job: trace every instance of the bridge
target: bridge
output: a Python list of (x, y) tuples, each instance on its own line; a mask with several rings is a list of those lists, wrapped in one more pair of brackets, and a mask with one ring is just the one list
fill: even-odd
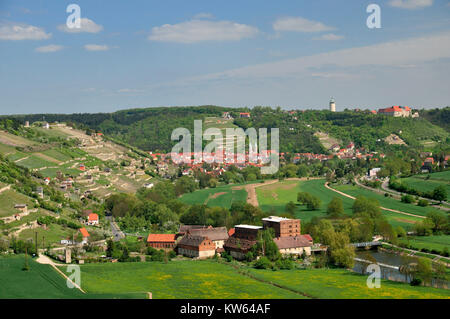
[(382, 244), (382, 242), (378, 241), (371, 241), (373, 242), (368, 242), (352, 243), (351, 245), (357, 248), (366, 247), (370, 247), (381, 246)]

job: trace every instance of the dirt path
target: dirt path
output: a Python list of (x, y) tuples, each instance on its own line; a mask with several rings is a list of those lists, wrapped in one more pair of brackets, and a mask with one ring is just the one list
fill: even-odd
[[(379, 207), (383, 210), (392, 212), (405, 215), (421, 218), (423, 219), (427, 217), (423, 216), (422, 216), (404, 212), (396, 210), (383, 207)], [(334, 189), (328, 186), (328, 182), (326, 182), (324, 186), (328, 189), (341, 195), (351, 199), (353, 200), (357, 199), (355, 197), (342, 192)]]
[(49, 265), (53, 268), (62, 276), (68, 281), (70, 281), (75, 288), (79, 289), (82, 293), (86, 293), (83, 289), (69, 278), (68, 278), (66, 274), (61, 271), (57, 266), (61, 266), (60, 267), (65, 266), (67, 265), (62, 264), (58, 264), (54, 262), (50, 258), (46, 256), (42, 253), (40, 253), (38, 259), (37, 257), (36, 261), (41, 264), (45, 264)]

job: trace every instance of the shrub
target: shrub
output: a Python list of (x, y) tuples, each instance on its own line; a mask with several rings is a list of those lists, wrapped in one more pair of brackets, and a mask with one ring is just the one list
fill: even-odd
[(410, 285), (413, 286), (420, 286), (422, 284), (422, 280), (419, 278), (415, 278), (411, 281)]
[(269, 259), (266, 257), (264, 256), (260, 258), (255, 262), (254, 267), (257, 269), (267, 269), (271, 268), (271, 263)]
[(423, 207), (425, 207), (429, 205), (429, 202), (427, 200), (423, 199), (422, 199), (420, 200), (419, 200), (417, 205)]

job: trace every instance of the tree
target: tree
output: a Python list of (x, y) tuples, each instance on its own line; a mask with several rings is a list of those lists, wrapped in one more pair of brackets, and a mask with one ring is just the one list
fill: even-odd
[(334, 197), (328, 205), (327, 208), (327, 214), (331, 217), (336, 218), (342, 216), (344, 213), (343, 203), (342, 199), (335, 197)]
[(447, 197), (447, 193), (446, 189), (442, 184), (434, 189), (432, 194), (432, 198), (440, 202), (445, 201)]
[(296, 209), (296, 204), (295, 206), (294, 202), (291, 201), (286, 204), (285, 210), (288, 214), (292, 215), (294, 214)]
[(380, 216), (381, 216), (381, 211), (379, 202), (375, 199), (369, 199), (365, 197), (361, 196), (354, 201), (352, 208), (353, 214), (357, 215), (362, 216), (366, 215), (372, 218), (376, 218)]

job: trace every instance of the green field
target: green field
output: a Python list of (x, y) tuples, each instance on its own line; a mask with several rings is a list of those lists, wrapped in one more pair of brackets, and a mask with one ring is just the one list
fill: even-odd
[(210, 188), (196, 191), (192, 193), (188, 193), (183, 195), (180, 199), (183, 202), (190, 205), (197, 204), (206, 204), (211, 207), (217, 207), (230, 208), (233, 202), (245, 202), (247, 198), (247, 193), (245, 189), (232, 189), (240, 186), (244, 186), (240, 184), (237, 185), (231, 185), (221, 186), (214, 188)]
[(0, 257), (0, 299), (19, 299), (23, 298), (32, 299), (77, 299), (84, 298), (88, 299), (95, 298), (145, 298), (145, 293), (134, 293), (130, 294), (126, 293), (114, 294), (84, 294), (77, 289), (69, 289), (64, 278), (48, 265), (39, 264), (29, 257), (28, 262), (30, 267), (30, 271), (23, 271), (22, 269), (25, 263), (25, 256), (12, 256), (10, 257)]
[(331, 298), (335, 299), (344, 298), (450, 298), (450, 291), (424, 287), (412, 287), (406, 284), (382, 280), (381, 289), (369, 289), (366, 284), (367, 277), (341, 269), (322, 269), (281, 271), (259, 270), (244, 267), (240, 269), (249, 271), (252, 275), (264, 281), (263, 282), (242, 274), (230, 265), (226, 265), (212, 261), (192, 261), (173, 261), (166, 264), (156, 262), (142, 263), (89, 264), (81, 266), (82, 288), (91, 293), (106, 293), (150, 291), (155, 299), (183, 298), (194, 299), (204, 299), (213, 298), (224, 299), (235, 298), (239, 299), (282, 298)]
[(250, 272), (258, 278), (276, 283), (284, 287), (287, 287), (314, 297), (324, 299), (383, 299), (429, 299), (440, 298), (450, 299), (450, 294), (449, 290), (426, 287), (413, 287), (409, 285), (385, 280), (381, 280), (381, 287), (372, 289), (368, 288), (366, 283), (367, 277), (341, 269), (325, 269), (272, 271), (251, 269)]
[(20, 193), (18, 193), (13, 190), (8, 190), (0, 193), (0, 217), (12, 216), (17, 213), (20, 213), (20, 211), (14, 208), (15, 204), (28, 204), (28, 209), (32, 209), (34, 204), (31, 199), (31, 198), (24, 195)]
[(442, 252), (445, 248), (450, 249), (450, 235), (436, 235), (432, 236), (422, 236), (408, 237), (408, 239), (400, 239), (400, 242), (411, 245), (415, 249), (419, 250), (423, 248), (432, 249)]
[(437, 209), (432, 207), (424, 207), (418, 206), (414, 204), (410, 204), (404, 203), (400, 201), (390, 197), (385, 197), (385, 196), (357, 186), (349, 185), (341, 185), (337, 186), (333, 186), (333, 188), (355, 197), (362, 196), (373, 198), (377, 199), (382, 207), (398, 210), (404, 212), (411, 213), (416, 215), (425, 216), (430, 211), (434, 211), (441, 212)]
[[(308, 192), (320, 198), (322, 203), (319, 210), (312, 211), (308, 211), (305, 206), (298, 206), (294, 216), (308, 222), (315, 216), (322, 217), (326, 216), (326, 207), (333, 197), (342, 198), (345, 214), (352, 215), (352, 207), (354, 200), (350, 199), (324, 187), (325, 180), (319, 179), (320, 180), (298, 181), (283, 181), (278, 183), (257, 188), (256, 191), (260, 207), (265, 211), (280, 214), (285, 212), (285, 205), (290, 201), (296, 203), (297, 197), (297, 193), (300, 191)], [(419, 215), (425, 215), (428, 210), (433, 208), (425, 208), (402, 203), (391, 198), (386, 198), (373, 192), (350, 185), (337, 186), (337, 189), (343, 192), (356, 197), (360, 195), (378, 199), (383, 207), (404, 211), (405, 207), (411, 209), (404, 212), (410, 212)], [(401, 226), (408, 230), (413, 228), (415, 222), (421, 220), (421, 218), (385, 211), (382, 212), (393, 226)]]
[(302, 296), (292, 292), (266, 284), (238, 274), (232, 267), (212, 261), (173, 261), (166, 264), (157, 262), (143, 263), (123, 263), (89, 264), (81, 266), (81, 287), (89, 293), (115, 293), (147, 291), (152, 292), (153, 298), (158, 299), (184, 298), (189, 299), (208, 299), (212, 298), (225, 299), (236, 298), (240, 299), (263, 298), (302, 298)]
[(42, 245), (43, 235), (45, 238), (45, 245), (57, 243), (58, 245), (62, 239), (67, 238), (71, 238), (75, 230), (63, 226), (58, 224), (50, 224), (46, 229), (40, 228), (23, 230), (19, 235), (19, 239), (25, 240), (32, 239), (34, 242), (35, 236), (36, 231), (38, 235), (38, 245), (40, 246)]
[[(423, 174), (401, 179), (402, 183), (412, 188), (422, 192), (431, 192), (437, 187), (442, 185), (446, 187), (447, 193), (447, 199), (450, 199), (450, 171), (443, 171), (445, 172), (440, 172), (429, 174)], [(429, 176), (429, 179), (426, 178)]]
[(17, 163), (18, 165), (31, 169), (35, 169), (45, 167), (52, 167), (57, 166), (57, 164), (53, 162), (48, 161), (42, 158), (35, 155), (32, 155), (27, 158)]

